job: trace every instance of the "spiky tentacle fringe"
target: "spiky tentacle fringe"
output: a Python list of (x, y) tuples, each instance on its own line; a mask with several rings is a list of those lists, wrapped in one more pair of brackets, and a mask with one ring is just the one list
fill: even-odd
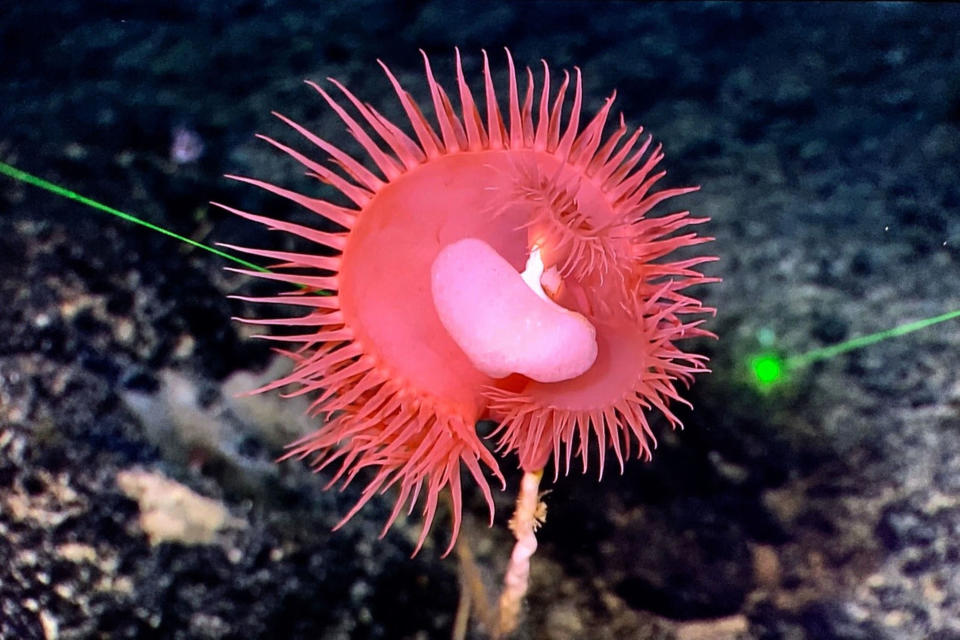
[[(543, 462), (543, 452), (551, 452), (554, 465), (554, 478), (558, 476), (561, 469), (569, 473), (574, 455), (581, 458), (584, 473), (588, 467), (590, 440), (596, 439), (599, 455), (599, 477), (603, 476), (607, 447), (612, 448), (622, 473), (625, 459), (631, 456), (631, 441), (636, 440), (637, 457), (649, 460), (656, 445), (656, 438), (649, 425), (645, 412), (657, 408), (674, 428), (682, 424), (669, 408), (669, 402), (674, 401), (689, 405), (675, 390), (677, 381), (689, 386), (694, 374), (706, 372), (705, 357), (682, 352), (665, 341), (652, 344), (649, 369), (638, 376), (634, 385), (615, 399), (600, 407), (570, 409), (543, 402), (534, 394), (490, 387), (484, 390), (492, 414), (500, 422), (492, 436), (498, 438), (498, 451), (516, 451), (524, 469), (538, 468)], [(711, 334), (692, 328), (692, 324), (684, 325), (686, 337)]]
[[(301, 287), (277, 296), (241, 299), (263, 303), (301, 306), (311, 310), (302, 318), (245, 320), (262, 325), (306, 327), (307, 334), (262, 337), (294, 343), (294, 372), (259, 391), (294, 386), (289, 395), (317, 394), (311, 409), (333, 418), (319, 431), (293, 444), (288, 456), (313, 457), (317, 469), (336, 462), (341, 466), (333, 479), (349, 483), (362, 468), (375, 471), (353, 513), (371, 498), (393, 486), (399, 487), (399, 500), (386, 526), (393, 522), (406, 503), (412, 510), (422, 489), (426, 495), (421, 545), (434, 515), (439, 492), (448, 486), (454, 498), (454, 536), (460, 520), (460, 464), (466, 467), (493, 506), (480, 462), (500, 478), (497, 463), (477, 438), (471, 416), (449, 415), (428, 392), (410, 392), (354, 333), (341, 312), (337, 291), (340, 260), (349, 234), (368, 202), (386, 185), (431, 159), (464, 151), (523, 149), (549, 153), (565, 167), (597, 186), (620, 217), (610, 229), (591, 229), (579, 214), (566, 186), (536, 179), (526, 183), (526, 197), (541, 201), (542, 216), (550, 216), (566, 255), (565, 276), (585, 276), (576, 265), (583, 258), (588, 272), (626, 259), (639, 288), (656, 289), (671, 311), (649, 321), (666, 328), (651, 347), (653, 364), (642, 380), (652, 392), (636, 390), (608, 408), (568, 415), (549, 407), (524, 410), (521, 396), (497, 390), (487, 394), (495, 410), (504, 416), (501, 447), (521, 452), (549, 430), (556, 457), (564, 442), (569, 462), (574, 432), (578, 432), (585, 461), (587, 434), (592, 429), (604, 450), (607, 434), (620, 462), (629, 445), (628, 432), (637, 436), (641, 452), (648, 454), (649, 429), (642, 411), (655, 406), (676, 423), (666, 404), (669, 399), (680, 400), (672, 384), (704, 369), (701, 357), (682, 353), (671, 345), (673, 339), (703, 334), (693, 323), (684, 325), (675, 316), (699, 310), (680, 290), (702, 276), (692, 269), (704, 258), (658, 265), (649, 263), (675, 249), (705, 240), (691, 235), (666, 238), (674, 230), (697, 221), (683, 213), (649, 220), (645, 213), (662, 200), (694, 190), (690, 188), (650, 192), (664, 172), (651, 173), (662, 157), (659, 145), (649, 155), (650, 137), (636, 148), (642, 129), (630, 133), (621, 115), (619, 127), (605, 139), (603, 131), (616, 94), (612, 95), (592, 120), (581, 129), (582, 83), (578, 68), (570, 114), (564, 128), (560, 122), (571, 77), (567, 72), (551, 104), (550, 69), (543, 62), (543, 84), (535, 119), (533, 73), (527, 68), (527, 88), (521, 104), (513, 59), (508, 50), (509, 84), (506, 120), (501, 114), (487, 56), (483, 54), (485, 120), (465, 80), (459, 52), (455, 52), (459, 113), (435, 78), (425, 53), (423, 58), (436, 124), (431, 123), (384, 63), (380, 63), (407, 116), (413, 136), (407, 134), (335, 80), (330, 80), (358, 115), (352, 115), (322, 87), (309, 82), (345, 124), (376, 169), (372, 169), (283, 115), (274, 114), (328, 156), (332, 168), (268, 137), (262, 138), (306, 167), (311, 175), (345, 195), (355, 207), (343, 207), (254, 179), (235, 177), (289, 200), (335, 222), (347, 231), (331, 233), (225, 207), (234, 214), (321, 245), (325, 255), (256, 250), (246, 252), (279, 261), (272, 273), (247, 272), (250, 276), (275, 280)], [(604, 235), (615, 230), (635, 239), (627, 257), (607, 246)], [(650, 284), (662, 278), (676, 278), (666, 289)]]

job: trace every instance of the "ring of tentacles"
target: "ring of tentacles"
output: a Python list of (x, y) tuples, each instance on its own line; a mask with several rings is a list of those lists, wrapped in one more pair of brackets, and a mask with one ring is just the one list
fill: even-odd
[[(262, 138), (303, 165), (313, 177), (343, 195), (351, 204), (340, 204), (251, 178), (237, 177), (318, 214), (323, 220), (308, 226), (223, 207), (240, 216), (315, 244), (315, 253), (235, 248), (272, 261), (269, 272), (246, 271), (250, 276), (278, 281), (289, 287), (275, 296), (242, 299), (304, 308), (303, 316), (244, 321), (295, 330), (261, 337), (287, 343), (293, 371), (258, 391), (277, 389), (312, 398), (311, 410), (325, 419), (320, 429), (292, 444), (286, 457), (308, 457), (317, 470), (334, 464), (332, 483), (350, 483), (361, 471), (368, 484), (346, 520), (376, 495), (394, 489), (397, 500), (384, 532), (404, 510), (422, 504), (424, 523), (417, 549), (423, 544), (444, 490), (452, 497), (454, 541), (461, 522), (461, 473), (464, 469), (480, 488), (494, 514), (488, 475), (504, 482), (497, 459), (515, 453), (523, 470), (570, 469), (572, 457), (580, 457), (585, 471), (594, 440), (601, 474), (607, 450), (612, 450), (621, 468), (630, 455), (649, 458), (655, 442), (647, 414), (658, 410), (673, 427), (680, 423), (668, 405), (683, 401), (676, 388), (705, 370), (705, 357), (679, 349), (677, 340), (710, 334), (700, 326), (707, 308), (686, 292), (690, 286), (710, 281), (697, 267), (715, 258), (697, 254), (671, 259), (676, 250), (709, 241), (688, 228), (705, 221), (684, 211), (651, 216), (654, 206), (697, 187), (653, 190), (665, 172), (656, 169), (664, 154), (639, 127), (631, 131), (622, 115), (605, 132), (616, 94), (611, 95), (591, 119), (582, 123), (581, 72), (565, 73), (554, 94), (550, 70), (544, 61), (539, 93), (529, 67), (522, 97), (512, 56), (507, 50), (508, 98), (502, 112), (485, 52), (480, 103), (466, 80), (458, 50), (455, 67), (459, 109), (435, 78), (427, 55), (423, 55), (433, 117), (429, 119), (385, 64), (380, 63), (408, 120), (399, 126), (331, 78), (341, 100), (309, 81), (345, 125), (367, 157), (353, 157), (285, 116), (275, 114), (327, 157), (322, 161), (268, 137)], [(481, 240), (520, 273), (535, 249), (552, 283), (546, 289), (552, 302), (585, 318), (596, 330), (596, 357), (591, 367), (572, 379), (543, 383), (517, 372), (496, 379), (477, 367), (446, 329), (431, 298), (431, 268), (443, 248), (467, 238)], [(485, 419), (498, 423), (489, 448), (477, 433), (476, 423)]]

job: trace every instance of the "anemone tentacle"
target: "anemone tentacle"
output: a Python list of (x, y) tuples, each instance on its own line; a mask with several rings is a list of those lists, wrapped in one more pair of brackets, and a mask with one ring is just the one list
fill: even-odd
[[(575, 445), (586, 472), (588, 464), (588, 444), (591, 435), (598, 441), (600, 473), (602, 477), (606, 450), (604, 437), (609, 433), (622, 471), (623, 459), (618, 446), (621, 436), (629, 453), (631, 434), (638, 444), (638, 457), (650, 458), (656, 442), (644, 412), (653, 407), (662, 413), (672, 427), (683, 426), (669, 407), (670, 402), (688, 403), (676, 392), (675, 383), (690, 385), (694, 375), (707, 372), (705, 355), (682, 352), (672, 343), (680, 338), (715, 337), (700, 326), (703, 321), (681, 322), (678, 316), (713, 312), (694, 301), (671, 302), (669, 283), (653, 296), (661, 302), (647, 302), (630, 314), (640, 318), (645, 328), (641, 335), (650, 336), (643, 351), (643, 365), (633, 379), (625, 380), (620, 388), (610, 389), (608, 402), (598, 405), (578, 406), (560, 401), (556, 390), (537, 382), (520, 391), (490, 386), (483, 389), (492, 414), (499, 424), (490, 437), (497, 439), (497, 451), (516, 452), (524, 469), (542, 468), (547, 462), (546, 454), (552, 451), (555, 476), (561, 471), (561, 460), (565, 460), (564, 472), (568, 474)], [(556, 426), (547, 432), (543, 428), (546, 420)], [(566, 454), (561, 458), (561, 444)]]
[[(352, 371), (353, 388), (339, 387), (336, 394), (327, 393), (329, 400), (315, 408), (324, 414), (343, 412), (319, 430), (292, 444), (282, 459), (312, 457), (311, 464), (317, 472), (339, 461), (339, 469), (330, 481), (331, 485), (341, 481), (346, 487), (362, 468), (373, 468), (377, 471), (365, 488), (360, 499), (336, 527), (341, 526), (371, 499), (395, 486), (399, 488), (395, 506), (384, 527), (384, 535), (408, 503), (412, 513), (422, 487), (427, 486), (427, 500), (423, 510), (423, 525), (414, 553), (422, 547), (435, 515), (438, 495), (444, 487), (449, 488), (455, 507), (452, 537), (447, 552), (451, 550), (459, 531), (461, 492), (459, 477), (461, 462), (480, 487), (489, 507), (491, 524), (494, 516), (493, 498), (481, 467), (481, 463), (503, 483), (504, 479), (493, 456), (475, 436), (473, 426), (458, 416), (446, 417), (440, 412), (423, 404), (405, 402), (400, 384), (373, 368), (369, 368), (357, 379)], [(334, 374), (325, 376), (324, 384), (338, 384)]]

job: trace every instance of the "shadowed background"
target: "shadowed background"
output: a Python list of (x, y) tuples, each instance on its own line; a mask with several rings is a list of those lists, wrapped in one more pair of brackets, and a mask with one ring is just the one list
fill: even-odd
[[(401, 111), (375, 61), (382, 58), (417, 98), (427, 98), (418, 47), (430, 54), (438, 78), (449, 84), (456, 45), (475, 88), (485, 47), (505, 88), (505, 44), (521, 66), (583, 69), (586, 112), (593, 112), (614, 87), (628, 124), (643, 124), (666, 148), (664, 186), (703, 185), (674, 205), (711, 217), (712, 251), (722, 258), (707, 271), (725, 280), (697, 292), (720, 312), (708, 325), (721, 339), (694, 345), (714, 360), (689, 394), (682, 433), (654, 421), (660, 444), (651, 463), (632, 462), (621, 477), (610, 464), (602, 484), (577, 470), (551, 487), (522, 638), (960, 639), (960, 389), (957, 320), (813, 365), (767, 393), (752, 387), (743, 363), (765, 348), (790, 355), (960, 307), (960, 8), (950, 5), (510, 3), (65, 2), (18, 3), (0, 14), (0, 159), (203, 242), (286, 247), (288, 240), (208, 206), (210, 199), (285, 219), (317, 222), (287, 203), (221, 177), (225, 173), (251, 175), (310, 193), (322, 193), (295, 164), (252, 136), (257, 132), (297, 141), (269, 111), (279, 111), (352, 150), (345, 128), (302, 81), (335, 77), (391, 118)], [(0, 638), (447, 638), (457, 601), (457, 563), (437, 557), (447, 542), (443, 525), (420, 556), (409, 560), (418, 523), (405, 522), (377, 541), (391, 499), (371, 503), (341, 531), (329, 533), (360, 492), (322, 492), (323, 481), (295, 462), (273, 465), (285, 442), (311, 428), (302, 403), (232, 397), (271, 373), (272, 354), (229, 317), (259, 313), (224, 296), (272, 289), (223, 272), (220, 259), (0, 176)], [(491, 587), (498, 582), (509, 548), (510, 492), (500, 497), (496, 526), (485, 528), (483, 500), (469, 493), (466, 532)]]

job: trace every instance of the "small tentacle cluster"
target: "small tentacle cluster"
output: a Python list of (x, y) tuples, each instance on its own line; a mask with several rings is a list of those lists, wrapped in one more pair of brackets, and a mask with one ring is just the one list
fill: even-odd
[[(272, 261), (269, 272), (241, 271), (291, 286), (277, 295), (238, 299), (305, 308), (301, 317), (242, 320), (252, 324), (294, 328), (296, 333), (261, 337), (294, 345), (283, 353), (293, 361), (292, 372), (257, 391), (279, 390), (312, 398), (311, 411), (327, 420), (320, 429), (292, 444), (285, 457), (310, 458), (315, 468), (337, 467), (330, 483), (348, 484), (364, 471), (368, 482), (360, 500), (344, 521), (375, 496), (395, 488), (398, 501), (383, 530), (422, 501), (424, 524), (416, 549), (424, 543), (442, 491), (450, 490), (453, 507), (453, 539), (460, 525), (462, 468), (483, 490), (493, 518), (493, 501), (485, 473), (503, 482), (496, 457), (475, 433), (479, 419), (497, 419), (498, 453), (516, 453), (524, 470), (539, 470), (552, 459), (557, 470), (579, 455), (586, 470), (590, 440), (599, 446), (601, 474), (605, 451), (611, 447), (621, 467), (633, 450), (647, 459), (655, 442), (646, 413), (656, 409), (677, 427), (669, 402), (684, 402), (675, 388), (706, 369), (704, 356), (682, 352), (675, 344), (679, 339), (709, 335), (690, 315), (713, 311), (685, 292), (689, 286), (710, 281), (696, 267), (714, 258), (705, 255), (669, 262), (671, 252), (710, 240), (680, 229), (703, 222), (685, 211), (655, 217), (648, 214), (657, 204), (696, 188), (652, 189), (665, 173), (654, 171), (664, 154), (639, 127), (630, 134), (622, 116), (612, 135), (603, 135), (616, 94), (581, 128), (582, 80), (576, 69), (572, 104), (568, 104), (569, 72), (554, 95), (546, 62), (537, 108), (533, 73), (529, 68), (522, 100), (513, 61), (508, 51), (509, 82), (506, 116), (502, 115), (487, 55), (483, 53), (483, 118), (456, 52), (457, 109), (422, 55), (434, 118), (431, 122), (386, 65), (380, 64), (409, 122), (403, 129), (331, 78), (350, 110), (319, 85), (309, 82), (344, 124), (368, 157), (359, 160), (281, 114), (275, 115), (329, 158), (325, 164), (270, 137), (258, 136), (303, 165), (313, 177), (345, 196), (353, 205), (343, 206), (252, 178), (231, 176), (288, 200), (336, 224), (341, 231), (326, 231), (219, 205), (238, 216), (316, 244), (316, 253), (233, 248)], [(543, 384), (517, 374), (496, 380), (477, 370), (442, 328), (430, 297), (430, 267), (442, 248), (468, 236), (483, 240), (520, 271), (534, 247), (560, 278), (560, 286), (550, 293), (556, 303), (585, 316), (596, 327), (598, 352), (596, 364), (579, 378)]]

